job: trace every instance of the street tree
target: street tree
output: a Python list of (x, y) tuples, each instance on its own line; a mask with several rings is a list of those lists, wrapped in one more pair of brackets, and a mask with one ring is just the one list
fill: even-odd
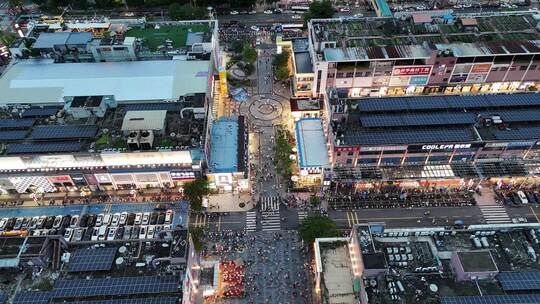
[(243, 47), (242, 53), (243, 61), (247, 63), (254, 63), (257, 59), (257, 53), (256, 51), (249, 43), (245, 43)]
[(317, 195), (314, 195), (310, 196), (309, 200), (312, 206), (317, 207), (319, 206), (321, 202), (320, 197), (317, 196)]
[(312, 2), (309, 6), (309, 9), (304, 16), (304, 21), (308, 23), (311, 19), (326, 18), (331, 18), (335, 15), (335, 10), (333, 6), (331, 1), (327, 0), (322, 0), (324, 1), (316, 1)]
[(23, 1), (21, 0), (9, 0), (8, 3), (9, 8), (13, 9), (22, 8), (23, 6)]
[(189, 202), (192, 210), (195, 211), (202, 211), (202, 204), (203, 198), (209, 194), (209, 189), (208, 182), (203, 179), (199, 178), (193, 181), (185, 183), (183, 187), (184, 191), (184, 195), (185, 199)]
[(175, 2), (169, 6), (169, 17), (173, 20), (193, 20), (202, 19), (206, 17), (206, 9), (202, 7), (197, 7), (191, 4), (187, 4), (181, 5)]
[(334, 221), (328, 217), (319, 215), (314, 216), (309, 216), (303, 220), (299, 227), (299, 234), (302, 239), (306, 244), (310, 245), (314, 242), (316, 238), (333, 237), (339, 236), (336, 225)]
[(190, 232), (191, 238), (193, 242), (195, 250), (197, 251), (201, 251), (203, 248), (203, 243), (202, 239), (204, 234), (204, 231), (202, 227), (192, 227), (194, 228), (190, 228)]

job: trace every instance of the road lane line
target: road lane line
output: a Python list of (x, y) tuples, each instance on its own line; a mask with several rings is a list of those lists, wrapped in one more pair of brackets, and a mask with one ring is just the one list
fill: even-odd
[(529, 207), (537, 222), (540, 223), (540, 221), (536, 213), (532, 207)]
[(351, 225), (351, 221), (349, 215), (350, 217), (349, 212), (346, 213), (347, 217), (348, 225), (349, 227), (353, 227)]
[(353, 212), (354, 215), (356, 220), (355, 224), (359, 224), (359, 221), (358, 216), (356, 212)]

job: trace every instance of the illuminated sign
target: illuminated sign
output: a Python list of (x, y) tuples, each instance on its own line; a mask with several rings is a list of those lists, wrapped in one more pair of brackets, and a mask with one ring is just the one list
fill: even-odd
[(456, 149), (466, 149), (471, 148), (472, 145), (470, 144), (443, 144), (439, 145), (438, 144), (434, 145), (424, 145), (420, 148), (423, 150), (437, 150)]
[(473, 65), (471, 70), (470, 73), (488, 73), (491, 69), (491, 63), (485, 63), (481, 64), (475, 64)]
[(432, 66), (412, 66), (410, 67), (395, 67), (393, 71), (393, 76), (406, 76), (425, 75), (429, 75), (431, 71)]

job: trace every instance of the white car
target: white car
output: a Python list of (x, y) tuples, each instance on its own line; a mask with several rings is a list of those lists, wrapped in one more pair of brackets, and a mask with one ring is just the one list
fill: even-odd
[(167, 224), (171, 224), (172, 222), (174, 212), (171, 210), (167, 210), (165, 216), (165, 222), (163, 223)]
[(149, 226), (148, 229), (146, 236), (147, 239), (152, 239), (154, 237), (155, 227), (153, 226)]
[(107, 235), (107, 226), (101, 226), (98, 230), (98, 240), (101, 241), (106, 239)]
[(134, 222), (135, 225), (140, 225), (142, 220), (142, 213), (136, 213), (135, 219)]
[(147, 226), (141, 226), (139, 233), (139, 239), (145, 239), (147, 234)]
[(128, 213), (126, 212), (122, 212), (120, 215), (119, 224), (121, 225), (125, 225), (127, 221), (127, 219)]
[(120, 213), (115, 213), (114, 215), (113, 213), (112, 219), (111, 226), (115, 227), (119, 225), (120, 217)]
[(295, 19), (301, 19), (301, 16), (299, 15), (294, 15), (290, 18)]
[(238, 11), (234, 10), (230, 12), (230, 15), (237, 15), (240, 13)]
[(107, 239), (109, 241), (114, 240), (116, 232), (116, 229), (118, 228), (112, 227), (110, 228), (109, 229)]
[(93, 231), (91, 237), (91, 241), (97, 241), (99, 236), (99, 228), (93, 228)]
[(103, 225), (107, 226), (110, 225), (112, 217), (113, 216), (109, 213), (108, 213), (104, 215), (103, 220)]
[(146, 213), (143, 213), (141, 224), (144, 225), (148, 225), (149, 223), (150, 213), (148, 212), (144, 212)]
[(75, 241), (81, 241), (84, 235), (85, 229), (83, 228), (77, 228), (75, 229), (74, 230), (74, 234), (72, 239)]
[(266, 10), (265, 9), (264, 14), (272, 14), (272, 11), (270, 10)]
[(54, 222), (53, 223), (53, 227), (51, 228), (58, 229), (61, 225), (62, 221), (62, 217), (61, 215), (57, 215), (55, 218)]
[(526, 196), (523, 191), (518, 191), (517, 194), (522, 204), (528, 204), (528, 200)]
[(252, 10), (247, 13), (251, 15), (252, 14), (256, 14), (257, 13), (256, 10)]
[(70, 228), (74, 228), (78, 226), (79, 222), (79, 215), (76, 215), (72, 216), (72, 217), (70, 221)]
[(7, 218), (2, 218), (0, 221), (0, 230), (3, 230), (4, 229), (6, 225), (8, 220), (10, 219)]
[(97, 215), (97, 217), (95, 225), (96, 227), (100, 227), (103, 223), (104, 214), (102, 213), (101, 213)]
[(73, 235), (73, 231), (74, 232), (72, 228), (66, 228), (64, 235), (65, 236), (63, 236), (66, 241), (66, 242), (70, 242)]

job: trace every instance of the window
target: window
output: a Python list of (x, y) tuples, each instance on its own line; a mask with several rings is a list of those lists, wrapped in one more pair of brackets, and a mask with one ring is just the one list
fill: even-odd
[(335, 76), (335, 74), (333, 73), (328, 73), (328, 78), (334, 78)]
[(355, 154), (353, 153), (355, 152), (351, 151), (347, 153), (348, 156), (352, 156)]
[(498, 67), (493, 67), (491, 70), (491, 72), (497, 72), (498, 71)]
[(508, 67), (502, 67), (501, 66), (500, 71), (507, 71), (508, 69)]
[(346, 164), (352, 164), (352, 159), (347, 159), (346, 162)]
[(354, 77), (354, 72), (346, 72), (345, 75), (346, 78), (350, 78)]
[(339, 157), (341, 156), (341, 152), (337, 152), (336, 156), (337, 154), (337, 157)]
[(344, 77), (344, 73), (341, 72), (337, 72), (336, 74), (336, 78), (343, 78)]
[(519, 70), (522, 71), (527, 70), (527, 66), (520, 66)]
[(536, 69), (537, 67), (538, 66), (533, 64), (531, 65), (530, 65), (529, 69), (532, 70)]
[(443, 81), (448, 81), (448, 78), (444, 78)]

